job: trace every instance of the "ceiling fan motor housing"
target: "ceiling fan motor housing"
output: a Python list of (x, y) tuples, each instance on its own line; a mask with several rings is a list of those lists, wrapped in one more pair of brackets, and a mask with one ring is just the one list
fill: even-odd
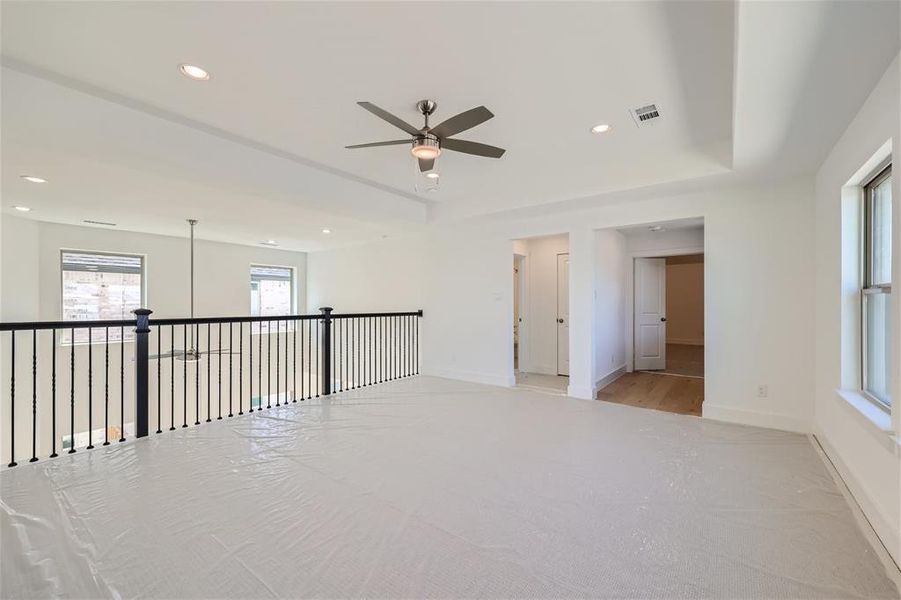
[(412, 153), (415, 157), (423, 159), (433, 159), (441, 154), (439, 139), (435, 135), (428, 133), (424, 133), (413, 140)]

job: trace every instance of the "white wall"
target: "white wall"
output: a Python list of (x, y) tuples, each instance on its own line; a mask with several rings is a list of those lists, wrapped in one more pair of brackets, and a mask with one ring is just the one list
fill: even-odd
[[(568, 231), (570, 236), (571, 286), (571, 393), (591, 398), (594, 385), (594, 304), (596, 249), (595, 230), (649, 222), (703, 217), (705, 225), (706, 283), (705, 291), (708, 376), (705, 382), (705, 416), (722, 419), (803, 431), (810, 430), (812, 414), (813, 316), (810, 310), (813, 300), (813, 189), (809, 179), (754, 186), (733, 184), (704, 191), (599, 205), (593, 208), (526, 218), (439, 225), (429, 235), (429, 264), (444, 267), (426, 276), (425, 307), (426, 371), (441, 375), (508, 385), (512, 368), (511, 338), (512, 292), (508, 281), (512, 239)], [(757, 385), (769, 386), (768, 398), (757, 398)]]
[[(189, 244), (187, 239), (104, 229), (39, 222), (7, 215), (3, 221), (4, 232), (2, 254), (4, 286), (3, 321), (30, 319), (53, 320), (61, 318), (61, 302), (60, 249), (72, 249), (120, 252), (145, 255), (147, 306), (153, 310), (156, 317), (186, 317), (189, 311)], [(259, 247), (244, 246), (197, 240), (195, 255), (195, 315), (200, 316), (225, 316), (248, 315), (250, 309), (249, 268), (252, 263), (292, 267), (295, 271), (296, 295), (299, 310), (305, 306), (306, 276), (306, 254)]]
[(666, 258), (666, 342), (674, 344), (704, 345), (704, 308), (703, 303), (704, 283), (703, 279), (704, 269), (702, 254), (671, 257)]
[(893, 420), (884, 417), (878, 425), (878, 414), (865, 404), (853, 404), (837, 393), (840, 388), (854, 389), (857, 355), (854, 311), (858, 301), (855, 282), (846, 280), (856, 261), (855, 248), (849, 248), (851, 256), (842, 254), (842, 215), (853, 216), (856, 197), (853, 188), (843, 189), (890, 139), (894, 150), (893, 197), (893, 225), (894, 281), (901, 281), (901, 190), (897, 156), (901, 147), (899, 81), (900, 59), (896, 59), (824, 162), (816, 175), (816, 238), (815, 433), (846, 482), (869, 520), (897, 562), (901, 562), (901, 450), (899, 443), (901, 391), (899, 376), (901, 361), (901, 322), (897, 286), (892, 295), (894, 369), (891, 374), (891, 395), (894, 401)]
[(568, 235), (562, 234), (515, 241), (514, 251), (525, 256), (524, 269), (526, 296), (524, 300), (522, 313), (524, 321), (523, 334), (520, 343), (520, 371), (557, 375), (557, 288), (557, 266), (558, 255), (569, 253)]
[(593, 377), (595, 392), (625, 370), (626, 348), (625, 342), (627, 333), (625, 321), (626, 285), (626, 239), (622, 234), (614, 230), (601, 230), (596, 233), (597, 253), (595, 292), (594, 359), (594, 372)]
[(369, 244), (328, 251), (312, 253), (307, 256), (308, 312), (314, 312), (323, 306), (332, 306), (336, 312), (383, 311), (410, 311), (422, 308), (423, 292), (421, 277), (426, 268), (425, 257), (425, 238), (419, 235), (391, 238)]

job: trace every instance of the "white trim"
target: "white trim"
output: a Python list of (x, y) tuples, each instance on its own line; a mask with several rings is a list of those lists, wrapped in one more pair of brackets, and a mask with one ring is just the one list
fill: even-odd
[(596, 398), (599, 391), (608, 385), (612, 383), (627, 373), (625, 365), (622, 365), (597, 380), (594, 385), (594, 392), (591, 398)]
[(896, 435), (892, 427), (891, 414), (861, 393), (856, 391), (838, 389), (835, 393), (852, 414), (852, 418), (856, 417), (873, 436), (876, 440), (890, 452), (901, 455), (901, 435)]
[(438, 377), (497, 386), (504, 387), (515, 387), (515, 377), (512, 373), (506, 376), (490, 373), (437, 368), (423, 368), (423, 374)]
[(881, 543), (895, 561), (895, 582), (901, 589), (901, 578), (897, 573), (898, 565), (901, 560), (901, 538), (891, 525), (891, 521), (881, 511), (878, 506), (841, 458), (839, 454), (819, 428), (815, 426), (813, 436), (827, 459), (842, 481), (869, 525)]
[(719, 405), (705, 400), (702, 404), (702, 416), (709, 419), (740, 424), (781, 430), (806, 434), (810, 432), (810, 426), (808, 422), (801, 418), (785, 415), (750, 410)]

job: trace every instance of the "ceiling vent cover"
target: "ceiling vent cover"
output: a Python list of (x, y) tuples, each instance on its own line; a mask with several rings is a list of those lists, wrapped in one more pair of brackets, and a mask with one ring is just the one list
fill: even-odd
[(637, 126), (643, 127), (660, 118), (660, 113), (656, 104), (651, 104), (635, 109), (629, 110)]

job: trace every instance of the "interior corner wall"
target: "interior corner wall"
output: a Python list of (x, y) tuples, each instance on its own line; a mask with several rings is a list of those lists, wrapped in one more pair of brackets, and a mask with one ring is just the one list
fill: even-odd
[[(898, 175), (898, 157), (901, 152), (901, 100), (899, 96), (901, 60), (900, 55), (889, 68), (819, 169), (816, 180), (815, 381), (815, 432), (822, 445), (895, 561), (901, 563), (901, 415), (901, 310), (898, 293), (893, 290), (891, 297), (891, 329), (893, 360), (890, 389), (894, 404), (891, 433), (880, 430), (836, 392), (842, 385), (843, 361), (856, 360), (856, 353), (843, 351), (855, 340), (842, 340), (843, 298), (849, 294), (843, 287), (842, 263), (846, 259), (853, 261), (854, 257), (842, 257), (842, 213), (843, 187), (879, 149), (891, 139), (894, 159), (893, 188), (893, 280), (901, 281), (901, 198), (901, 179)], [(849, 302), (856, 302), (852, 289)]]
[[(705, 253), (705, 318), (707, 369), (704, 410), (707, 418), (807, 432), (812, 424), (813, 312), (813, 182), (807, 178), (753, 185), (728, 181), (706, 190), (612, 203), (599, 201), (595, 207), (549, 213), (538, 216), (433, 224), (425, 245), (429, 268), (424, 280), (425, 373), (503, 385), (513, 384), (511, 240), (569, 232), (571, 266), (570, 311), (570, 390), (590, 399), (598, 368), (592, 324), (596, 318), (594, 265), (598, 260), (594, 231), (660, 221), (703, 217)], [(768, 397), (757, 397), (758, 384), (769, 387)], [(587, 277), (581, 277), (581, 265), (587, 265)]]
[(626, 329), (625, 325), (626, 279), (626, 241), (624, 236), (616, 230), (608, 229), (596, 231), (597, 257), (594, 303), (595, 309), (594, 338), (594, 368), (592, 397), (601, 388), (625, 371), (625, 348)]
[[(413, 311), (423, 308), (422, 275), (426, 268), (425, 247), (425, 238), (418, 234), (386, 239), (371, 243), (332, 250), (321, 251), (308, 254), (307, 265), (308, 312), (316, 312), (320, 307), (331, 306), (337, 312)], [(434, 264), (427, 267), (433, 270)]]

